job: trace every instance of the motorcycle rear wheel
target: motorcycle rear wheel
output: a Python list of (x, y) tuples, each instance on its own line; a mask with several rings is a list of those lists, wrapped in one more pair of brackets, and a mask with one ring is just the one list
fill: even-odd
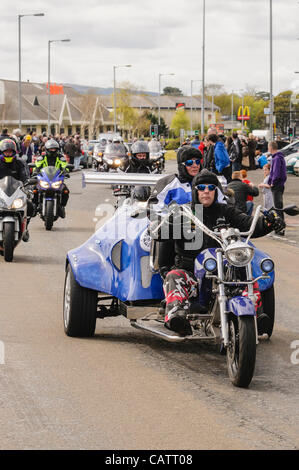
[(47, 202), (46, 200), (45, 215), (45, 227), (48, 231), (52, 229), (54, 220), (54, 201), (52, 200), (48, 200)]
[(229, 377), (234, 386), (246, 388), (250, 385), (254, 372), (256, 357), (256, 333), (254, 317), (249, 316), (233, 317), (229, 320), (229, 338), (230, 342), (226, 352)]
[(14, 222), (5, 222), (3, 225), (3, 246), (4, 258), (6, 262), (12, 262), (13, 260), (13, 256), (15, 245), (15, 226)]

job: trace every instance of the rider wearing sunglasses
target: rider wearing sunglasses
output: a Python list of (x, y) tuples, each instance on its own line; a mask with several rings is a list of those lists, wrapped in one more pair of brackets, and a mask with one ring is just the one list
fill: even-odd
[[(197, 284), (194, 275), (194, 262), (197, 255), (204, 249), (215, 247), (215, 241), (204, 233), (201, 248), (192, 249), (189, 238), (188, 243), (184, 238), (173, 240), (173, 249), (163, 253), (163, 259), (167, 261), (167, 266), (160, 265), (160, 256), (158, 261), (161, 275), (164, 280), (164, 289), (166, 301), (165, 322), (166, 327), (184, 336), (192, 333), (190, 324), (186, 317), (190, 306), (189, 297), (198, 297)], [(249, 230), (253, 218), (244, 213), (234, 206), (226, 202), (219, 187), (218, 177), (204, 168), (193, 180), (192, 195), (192, 208), (195, 213), (198, 204), (203, 205), (203, 222), (208, 228), (213, 229), (221, 222), (245, 232)], [(272, 231), (284, 226), (284, 222), (274, 212), (270, 221), (263, 216), (259, 218), (253, 237), (261, 237)], [(196, 242), (196, 229), (191, 228), (194, 234), (192, 242)], [(165, 244), (164, 248), (170, 248), (171, 244)], [(207, 310), (202, 305), (202, 311)], [(262, 334), (263, 330), (258, 332)]]
[(192, 182), (194, 177), (198, 174), (202, 167), (201, 162), (202, 156), (200, 151), (190, 146), (182, 146), (177, 153), (178, 173), (166, 176), (160, 179), (154, 188), (151, 196), (148, 202), (148, 208), (156, 213), (162, 213), (167, 211), (167, 206), (173, 201), (180, 204), (191, 202)]

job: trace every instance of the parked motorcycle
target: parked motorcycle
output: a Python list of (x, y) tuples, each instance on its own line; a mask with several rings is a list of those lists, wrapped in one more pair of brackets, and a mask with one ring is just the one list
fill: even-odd
[[(62, 193), (66, 190), (64, 184), (64, 179), (69, 178), (69, 174), (67, 171), (63, 171), (53, 166), (49, 166), (41, 169), (40, 173), (36, 177), (36, 187), (33, 191), (38, 193), (37, 199), (40, 216), (44, 223), (46, 230), (52, 230), (53, 224), (59, 217), (62, 205), (61, 206)], [(72, 169), (73, 165), (68, 164), (66, 168), (68, 169)]]
[(5, 261), (9, 262), (13, 261), (14, 250), (21, 240), (28, 241), (27, 222), (27, 198), (30, 197), (30, 192), (25, 190), (26, 185), (11, 176), (7, 176), (0, 180), (0, 252), (4, 257)]

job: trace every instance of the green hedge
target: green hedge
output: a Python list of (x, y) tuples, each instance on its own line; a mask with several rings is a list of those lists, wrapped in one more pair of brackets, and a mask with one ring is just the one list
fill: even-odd
[(167, 145), (165, 146), (165, 150), (175, 150), (179, 148), (180, 146), (180, 139), (178, 138), (176, 139), (167, 139)]

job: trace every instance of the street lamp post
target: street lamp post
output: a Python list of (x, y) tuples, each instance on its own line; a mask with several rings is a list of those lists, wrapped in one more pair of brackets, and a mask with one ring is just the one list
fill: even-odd
[(203, 138), (204, 132), (204, 115), (205, 95), (204, 97), (205, 89), (205, 0), (203, 0), (203, 32), (202, 53), (202, 99), (201, 120), (201, 132)]
[(158, 125), (160, 126), (161, 121), (160, 112), (160, 104), (161, 88), (161, 78), (162, 76), (166, 76), (175, 75), (174, 73), (170, 73), (164, 74), (159, 73), (159, 87), (158, 104)]
[(128, 64), (130, 65), (117, 65), (113, 66), (113, 74), (114, 92), (114, 132), (115, 134), (117, 130), (116, 119), (116, 68), (125, 67), (131, 67), (132, 65)]
[(273, 44), (272, 23), (272, 0), (270, 0), (270, 113), (269, 117), (270, 131), (270, 139), (272, 142), (273, 138), (273, 87)]
[(191, 80), (191, 99), (190, 112), (191, 124), (190, 122), (191, 126), (191, 136), (193, 133), (193, 83), (197, 81), (202, 81), (199, 79), (197, 80)]
[(28, 14), (18, 15), (18, 53), (19, 71), (18, 92), (19, 113), (19, 127), (21, 130), (22, 122), (22, 105), (21, 100), (22, 96), (21, 91), (21, 18), (25, 17), (26, 16), (44, 16), (44, 13), (38, 13), (36, 14)]
[(51, 96), (50, 89), (50, 49), (51, 43), (56, 42), (69, 42), (72, 40), (68, 39), (60, 39), (58, 40), (48, 40), (48, 135), (50, 135), (50, 111), (51, 107), (50, 96)]
[(233, 131), (233, 119), (234, 113), (233, 115), (234, 111), (234, 95), (233, 97), (234, 91), (232, 90), (231, 108), (231, 117), (232, 133)]

